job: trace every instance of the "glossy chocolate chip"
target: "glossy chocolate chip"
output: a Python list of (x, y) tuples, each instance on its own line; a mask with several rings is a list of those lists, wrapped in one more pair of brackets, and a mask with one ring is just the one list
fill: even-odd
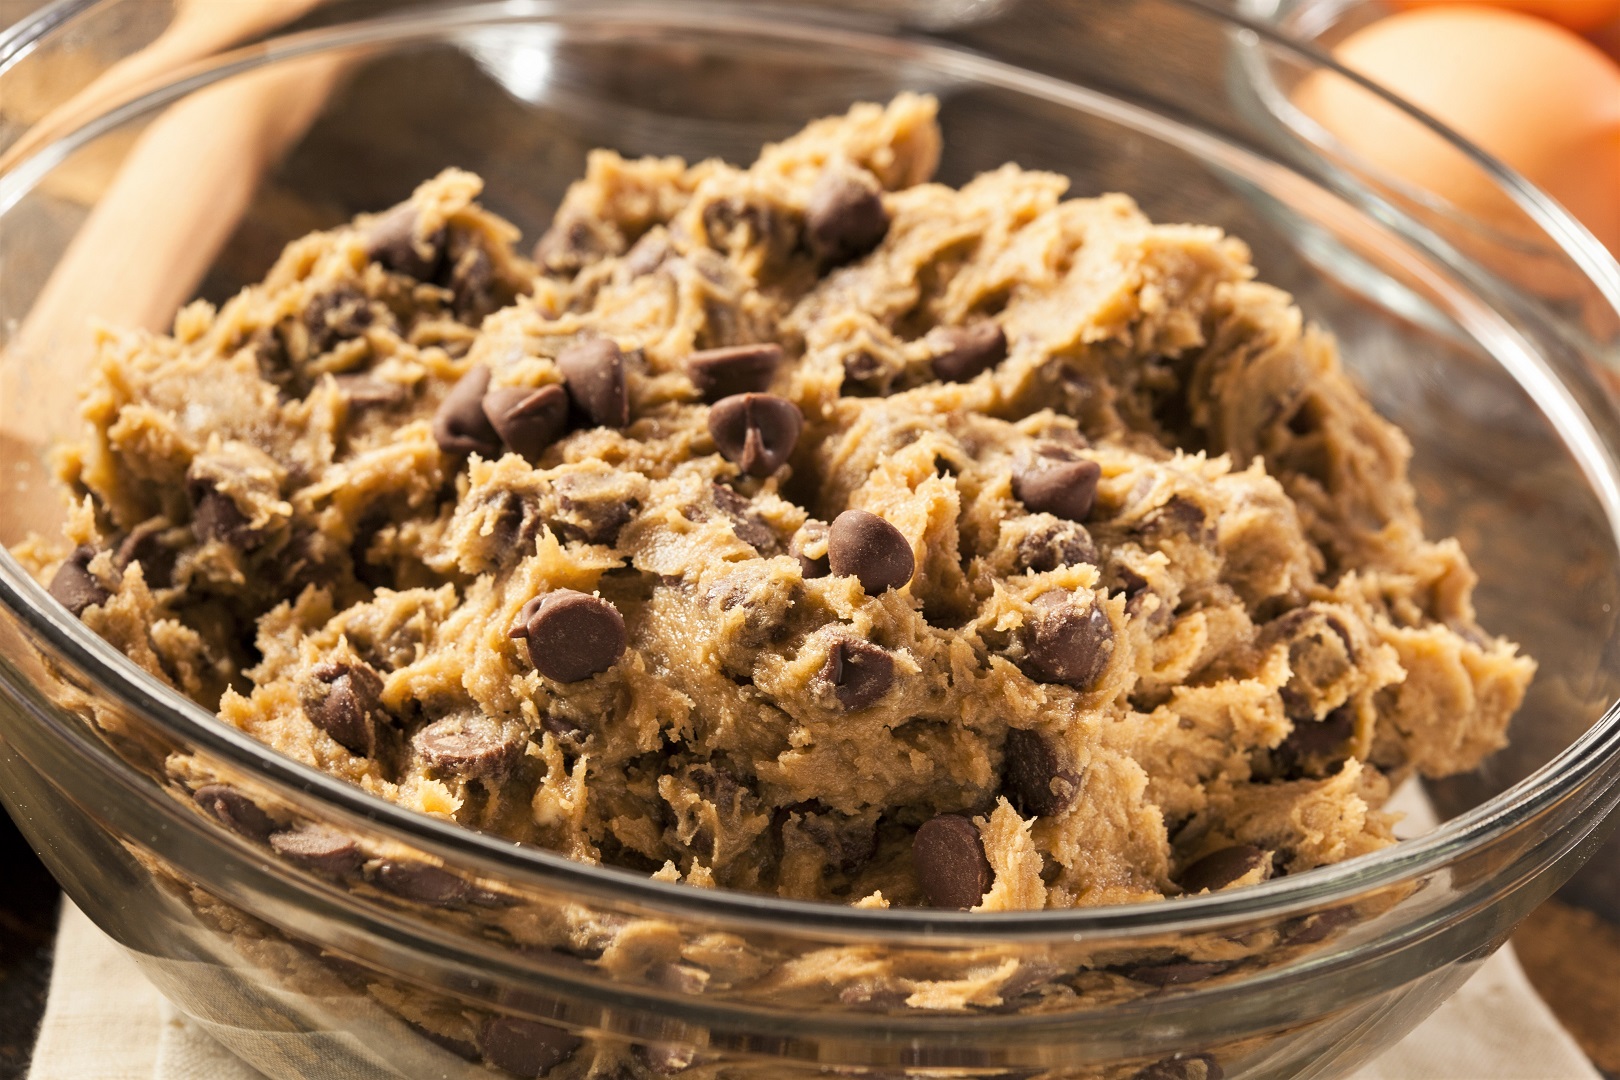
[(877, 645), (859, 639), (839, 638), (829, 651), (827, 660), (816, 676), (824, 684), (831, 687), (838, 702), (846, 710), (866, 708), (881, 699), (894, 683), (894, 662), (889, 653)]
[(515, 1076), (525, 1078), (545, 1077), (554, 1068), (571, 1057), (583, 1042), (580, 1038), (558, 1027), (533, 1021), (507, 1017), (496, 1017), (485, 1022), (480, 1037), (480, 1045), (486, 1062)]
[(709, 409), (708, 429), (722, 455), (737, 465), (748, 475), (759, 477), (769, 476), (786, 463), (796, 444), (803, 425), (803, 416), (793, 403), (775, 395), (756, 393), (745, 393), (724, 398)]
[(408, 202), (397, 205), (377, 218), (368, 228), (363, 240), (368, 257), (388, 270), (425, 281), (434, 278), (443, 252), (443, 230), (426, 237), (417, 238), (418, 215), (415, 206)]
[(609, 601), (570, 589), (560, 589), (530, 600), (520, 612), (519, 621), (510, 632), (511, 637), (525, 639), (532, 664), (543, 676), (561, 682), (578, 682), (609, 669), (617, 662), (627, 646), (627, 633), (622, 615)]
[(1036, 599), (1032, 630), (1027, 639), (1027, 666), (1031, 674), (1042, 681), (1065, 684), (1079, 690), (1088, 690), (1106, 668), (1114, 647), (1114, 631), (1106, 612), (1095, 600), (1087, 607), (1079, 607), (1065, 594), (1053, 592)]
[(1195, 861), (1182, 872), (1179, 884), (1189, 893), (1219, 890), (1243, 878), (1265, 862), (1266, 852), (1261, 848), (1245, 844), (1218, 849)]
[(455, 875), (437, 867), (414, 861), (389, 859), (378, 864), (372, 876), (372, 882), (379, 888), (394, 895), (434, 906), (448, 906), (468, 900), (473, 890), (469, 884)]
[(1050, 514), (1081, 523), (1089, 516), (1094, 506), (1101, 470), (1096, 462), (1083, 458), (1071, 460), (1041, 454), (1021, 459), (1015, 467), (1012, 480), (1013, 494), (1031, 511)]
[(1079, 791), (1079, 773), (1066, 765), (1065, 756), (1053, 741), (1039, 732), (1014, 728), (1008, 731), (1004, 754), (1003, 789), (1016, 809), (1025, 816), (1052, 816), (1063, 813), (1072, 807)]
[(195, 802), (220, 822), (237, 833), (257, 841), (265, 841), (276, 828), (275, 822), (245, 794), (229, 786), (218, 784), (210, 784), (199, 788), (192, 794)]
[(95, 557), (96, 549), (88, 545), (82, 545), (73, 551), (53, 575), (48, 587), (49, 594), (74, 615), (79, 616), (89, 607), (105, 604), (111, 595), (88, 569), (88, 564)]
[(1121, 969), (1121, 973), (1131, 980), (1158, 987), (1187, 984), (1204, 980), (1224, 972), (1231, 965), (1218, 962), (1172, 961), (1165, 963), (1137, 965)]
[(245, 551), (254, 549), (262, 543), (264, 538), (251, 524), (249, 518), (241, 512), (234, 499), (218, 488), (213, 478), (194, 475), (187, 482), (188, 496), (192, 504), (193, 530), (201, 542), (215, 541)]
[(367, 757), (374, 756), (378, 747), (379, 726), (390, 718), (380, 702), (382, 683), (376, 673), (366, 664), (324, 663), (312, 670), (312, 683), (301, 702), (311, 722), (353, 753)]
[(959, 815), (949, 814), (935, 817), (920, 827), (913, 840), (913, 857), (919, 884), (927, 904), (933, 908), (966, 910), (977, 906), (993, 883), (993, 872), (984, 852), (978, 829), (970, 819)]
[(1076, 522), (1045, 517), (1033, 518), (1031, 527), (1019, 541), (1017, 551), (1020, 564), (1033, 572), (1047, 572), (1064, 566), (1097, 563), (1098, 553), (1094, 541), (1086, 527)]
[(1175, 1055), (1149, 1065), (1133, 1074), (1131, 1080), (1224, 1080), (1224, 1071), (1212, 1055), (1204, 1053), (1189, 1055)]
[(1001, 327), (994, 322), (986, 321), (967, 326), (947, 328), (941, 336), (946, 340), (945, 348), (932, 358), (932, 370), (935, 378), (946, 381), (960, 382), (969, 380), (1000, 363), (1007, 356), (1007, 340)]
[(629, 423), (629, 401), (625, 359), (616, 343), (606, 338), (592, 338), (571, 344), (558, 355), (556, 362), (567, 383), (567, 392), (576, 409), (594, 426), (622, 428)]
[(705, 350), (692, 353), (685, 364), (688, 376), (705, 401), (713, 402), (738, 394), (763, 392), (768, 390), (784, 357), (782, 348), (774, 343), (758, 343)]
[(296, 829), (277, 832), (268, 837), (271, 848), (288, 861), (316, 873), (335, 878), (347, 877), (358, 872), (364, 859), (363, 853), (353, 839), (337, 830), (317, 825), (309, 825)]
[(860, 173), (844, 169), (827, 169), (810, 192), (805, 214), (806, 236), (813, 253), (827, 266), (838, 266), (865, 255), (880, 244), (889, 228), (889, 219), (876, 184)]
[(521, 759), (526, 741), (519, 730), (482, 714), (447, 717), (429, 724), (414, 736), (413, 743), (417, 751), (430, 767), (465, 777), (485, 777), (505, 773)]
[(537, 388), (501, 387), (487, 392), (482, 401), (482, 408), (489, 422), (507, 448), (523, 457), (532, 464), (538, 464), (545, 451), (566, 433), (569, 403), (566, 391), (557, 383)]
[(166, 533), (170, 530), (164, 521), (158, 519), (137, 525), (121, 542), (115, 554), (114, 561), (122, 569), (136, 563), (141, 565), (143, 577), (149, 588), (166, 588), (172, 584), (178, 553), (166, 543)]
[(500, 437), (483, 409), (483, 400), (490, 382), (490, 370), (483, 365), (476, 365), (461, 378), (441, 403), (432, 421), (432, 432), (439, 447), (447, 454), (464, 456), (475, 453), (485, 458), (499, 457), (502, 446)]
[(900, 530), (883, 518), (863, 510), (845, 510), (831, 524), (828, 537), (828, 559), (832, 574), (857, 577), (867, 594), (876, 595), (890, 588), (900, 588), (910, 581), (915, 571), (915, 559), (910, 544)]
[[(814, 519), (807, 519), (790, 541), (789, 551), (799, 562), (804, 579), (813, 579), (829, 576), (831, 572), (826, 547), (829, 530), (827, 523)], [(821, 552), (814, 556), (807, 554), (807, 549)]]

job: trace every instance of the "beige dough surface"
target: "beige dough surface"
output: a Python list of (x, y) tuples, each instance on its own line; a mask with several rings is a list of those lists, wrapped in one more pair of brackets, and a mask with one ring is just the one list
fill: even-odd
[[(140, 664), (264, 743), (403, 805), (569, 856), (693, 883), (844, 903), (917, 906), (971, 885), (981, 911), (1146, 900), (1310, 870), (1394, 843), (1381, 803), (1398, 775), (1466, 771), (1500, 745), (1535, 665), (1474, 621), (1471, 568), (1455, 541), (1424, 538), (1406, 475), (1409, 446), (1346, 379), (1329, 336), (1305, 324), (1287, 294), (1256, 282), (1244, 244), (1208, 226), (1152, 224), (1122, 195), (1066, 200), (1064, 179), (1007, 165), (956, 190), (929, 182), (940, 149), (932, 99), (908, 96), (813, 124), (746, 167), (595, 153), (530, 260), (517, 252), (517, 230), (478, 207), (478, 179), (452, 170), (422, 185), (407, 208), (293, 242), (261, 283), (219, 308), (187, 307), (170, 336), (107, 332), (86, 410), (92, 434), (62, 458), (77, 509), (65, 544), (35, 542), (22, 551), (92, 627)], [(774, 469), (722, 452), (687, 362), (694, 352), (766, 341), (784, 350), (768, 391), (797, 409), (803, 428)], [(496, 390), (567, 385), (569, 432), (539, 452), (446, 452), (434, 429), (458, 380), (478, 369)], [(623, 620), (626, 645), (599, 671), (567, 682), (540, 673), (518, 626), (530, 601), (567, 589), (605, 599)], [(898, 529), (915, 569), (899, 587), (866, 589), (859, 574), (827, 572), (827, 522), (863, 509)], [(557, 361), (571, 348), (608, 340), (618, 347), (629, 423), (592, 423), (585, 380)], [(831, 255), (815, 229), (828, 194), (873, 204), (881, 190), (882, 236), (869, 251)], [(1019, 485), (1042, 468), (1095, 482), (1094, 505), (1063, 515)], [(1000, 331), (987, 369), (950, 381), (952, 349)], [(972, 827), (943, 830), (945, 847), (916, 842), (921, 827), (942, 816)]]

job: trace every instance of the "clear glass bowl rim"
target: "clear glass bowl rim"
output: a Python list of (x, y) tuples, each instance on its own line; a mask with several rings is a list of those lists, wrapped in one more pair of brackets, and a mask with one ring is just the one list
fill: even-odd
[[(860, 939), (996, 942), (1087, 935), (1118, 937), (1190, 931), (1332, 905), (1376, 889), (1419, 879), (1485, 847), (1569, 797), (1620, 752), (1620, 702), (1550, 761), (1508, 789), (1418, 838), (1308, 874), (1164, 903), (1132, 903), (1063, 910), (988, 913), (856, 908), (656, 881), (624, 869), (584, 864), (542, 848), (526, 847), (410, 811), (272, 751), (144, 672), (60, 607), (8, 552), (0, 547), (0, 602), (104, 692), (170, 737), (235, 767), (294, 806), (313, 800), (321, 809), (464, 867), (543, 889), (567, 888), (585, 897), (756, 929), (788, 932), (810, 926)], [(506, 0), (445, 9), (415, 9), (295, 34), (225, 52), (115, 101), (12, 162), (0, 152), (0, 217), (70, 152), (135, 116), (223, 79), (297, 57), (344, 47), (396, 43), (495, 22), (542, 21), (577, 29), (599, 23), (806, 41), (919, 62), (1059, 105), (1110, 103), (1110, 110), (1232, 160), (1255, 159), (1255, 152), (1221, 135), (1085, 87), (934, 40), (886, 34), (860, 18), (773, 4), (650, 3), (645, 0)], [(1522, 177), (1387, 90), (1338, 65), (1330, 56), (1255, 19), (1223, 9), (1210, 0), (1162, 0), (1225, 28), (1246, 44), (1354, 81), (1453, 144), (1541, 227), (1616, 312), (1620, 312), (1620, 264), (1567, 212)], [(1326, 190), (1396, 229), (1425, 256), (1472, 281), (1482, 273), (1450, 249), (1426, 246), (1412, 222), (1328, 167), (1325, 176), (1305, 176), (1286, 162), (1262, 159)], [(0, 75), (44, 40), (100, 5), (104, 0), (56, 0), (0, 36)], [(56, 724), (54, 728), (145, 799), (154, 795), (112, 752)], [(1620, 533), (1620, 472), (1611, 454), (1601, 455), (1609, 473), (1605, 508), (1612, 533)]]

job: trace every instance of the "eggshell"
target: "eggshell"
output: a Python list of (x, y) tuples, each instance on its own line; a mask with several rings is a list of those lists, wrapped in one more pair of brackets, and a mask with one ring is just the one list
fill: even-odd
[(1620, 19), (1620, 0), (1394, 0), (1394, 6), (1401, 9), (1452, 7), (1468, 4), (1509, 9), (1552, 21), (1580, 33), (1593, 30), (1612, 20)]

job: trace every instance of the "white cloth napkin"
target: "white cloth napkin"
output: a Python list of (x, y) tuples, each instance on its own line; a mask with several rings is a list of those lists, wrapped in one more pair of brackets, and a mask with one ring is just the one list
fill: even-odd
[[(56, 963), (29, 1080), (266, 1080), (183, 1017), (143, 978), (133, 961), (71, 904), (65, 902), (57, 944)], [(1530, 986), (1509, 947), (1503, 947), (1461, 989), (1403, 1041), (1354, 1075), (1353, 1080), (1603, 1080)]]

